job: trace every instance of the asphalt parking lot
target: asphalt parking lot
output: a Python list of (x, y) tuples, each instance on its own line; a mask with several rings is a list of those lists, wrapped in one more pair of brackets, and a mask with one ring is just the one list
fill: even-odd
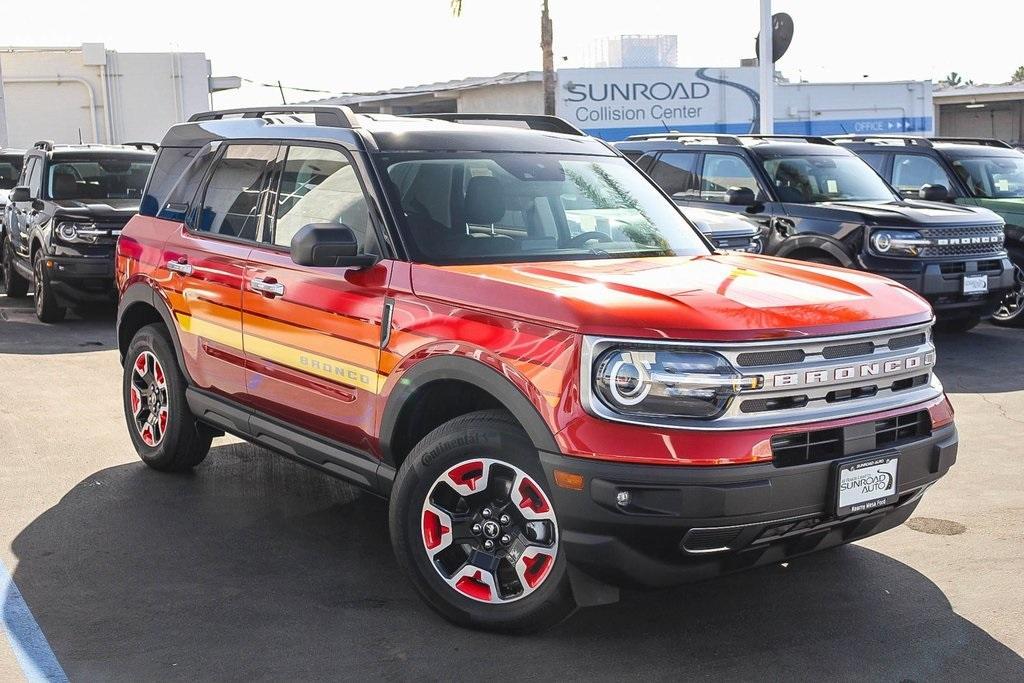
[[(859, 544), (715, 581), (658, 592), (626, 594), (620, 604), (584, 610), (545, 635), (513, 638), (460, 630), (433, 616), (400, 575), (388, 543), (385, 506), (379, 499), (231, 438), (218, 439), (209, 459), (190, 476), (170, 476), (150, 471), (137, 459), (124, 427), (119, 390), (120, 378), (111, 313), (97, 312), (54, 327), (37, 323), (29, 304), (0, 298), (0, 556), (64, 672), (72, 680), (231, 680), (551, 678), (646, 679), (1024, 680), (1024, 377), (1024, 331), (982, 326), (969, 335), (939, 338), (939, 373), (956, 407), (962, 441), (958, 465), (928, 493), (909, 524)], [(9, 585), (2, 613), (15, 648), (0, 640), (0, 680), (19, 680), (26, 654), (35, 652)]]

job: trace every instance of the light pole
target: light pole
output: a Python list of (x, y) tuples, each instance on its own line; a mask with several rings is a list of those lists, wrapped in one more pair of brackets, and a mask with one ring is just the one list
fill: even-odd
[(773, 28), (772, 23), (771, 0), (760, 0), (760, 27), (758, 59), (759, 70), (760, 134), (774, 134), (774, 112), (773, 99), (774, 77), (773, 48)]

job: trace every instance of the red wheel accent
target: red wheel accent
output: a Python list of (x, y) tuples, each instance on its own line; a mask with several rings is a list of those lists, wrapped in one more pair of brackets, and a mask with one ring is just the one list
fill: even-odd
[(150, 446), (155, 446), (155, 441), (151, 426), (147, 424), (142, 429), (141, 433), (141, 437), (146, 444)]
[(526, 581), (530, 588), (534, 588), (543, 580), (553, 564), (553, 556), (542, 553), (538, 553), (531, 557), (523, 556), (522, 561), (525, 566), (524, 574)]
[(531, 479), (524, 477), (521, 480), (518, 491), (522, 498), (520, 504), (520, 508), (528, 508), (537, 514), (541, 514), (549, 512), (550, 508), (545, 497), (539, 490)]
[(423, 528), (424, 542), (427, 548), (431, 550), (439, 546), (445, 533), (449, 533), (450, 529), (442, 524), (439, 516), (431, 510), (425, 510), (423, 517)]
[(130, 387), (130, 399), (132, 414), (133, 416), (137, 416), (141, 407), (141, 395), (137, 387), (133, 386)]
[(484, 463), (481, 461), (471, 461), (458, 466), (448, 472), (449, 478), (458, 486), (467, 486), (471, 491), (475, 491), (477, 483), (484, 475)]
[(489, 602), (491, 599), (491, 592), (490, 588), (482, 579), (482, 573), (478, 569), (472, 577), (466, 575), (457, 581), (456, 586), (457, 589), (468, 596), (481, 601)]
[(152, 351), (142, 351), (131, 365), (128, 402), (137, 433), (146, 446), (155, 447), (163, 440), (169, 421), (169, 408), (166, 376), (159, 361)]
[(165, 379), (163, 371), (161, 366), (159, 362), (155, 362), (153, 370), (154, 370), (154, 377), (157, 384), (161, 387), (165, 385)]
[(135, 369), (140, 375), (144, 375), (147, 371), (147, 353), (143, 351), (137, 358), (135, 362)]
[(166, 427), (168, 419), (168, 411), (166, 407), (160, 409), (158, 416), (160, 434), (163, 435), (166, 430)]

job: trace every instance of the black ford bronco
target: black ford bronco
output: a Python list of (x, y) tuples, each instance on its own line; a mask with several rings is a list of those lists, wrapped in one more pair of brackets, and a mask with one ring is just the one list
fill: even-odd
[(113, 279), (115, 245), (122, 228), (137, 211), (156, 149), (155, 145), (148, 143), (130, 143), (122, 145), (56, 145), (49, 141), (39, 141), (26, 153), (18, 184), (10, 192), (0, 233), (2, 247), (2, 282), (9, 297), (24, 297), (32, 284), (36, 316), (45, 323), (58, 322), (64, 318), (67, 306), (99, 301), (116, 301)]
[(991, 315), (1014, 283), (1014, 272), (1004, 244), (1004, 220), (987, 209), (903, 198), (857, 155), (823, 137), (662, 133), (634, 136), (615, 146), (631, 157), (681, 206), (701, 206), (738, 212), (765, 225), (764, 250), (767, 254), (865, 270), (891, 278), (927, 298), (938, 316), (938, 327), (958, 331), (972, 329), (982, 317)]

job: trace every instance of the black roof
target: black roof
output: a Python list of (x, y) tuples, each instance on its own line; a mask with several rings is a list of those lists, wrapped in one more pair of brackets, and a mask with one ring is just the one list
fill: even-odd
[(898, 135), (855, 135), (853, 136), (838, 136), (831, 138), (834, 142), (845, 147), (862, 151), (868, 149), (890, 149), (902, 147), (921, 149), (934, 149), (939, 151), (969, 154), (973, 156), (1016, 156), (1021, 153), (1006, 142), (992, 138), (974, 138), (958, 137)]
[(114, 154), (118, 156), (130, 156), (149, 159), (155, 155), (157, 148), (156, 143), (133, 142), (118, 144), (101, 144), (97, 143), (79, 144), (58, 144), (51, 141), (38, 141), (25, 154), (40, 152), (52, 158), (69, 157), (81, 158), (92, 156), (98, 156), (109, 157)]
[[(216, 140), (247, 139), (326, 141), (345, 143), (374, 152), (421, 151), (456, 151), (539, 152), (615, 156), (616, 152), (600, 140), (577, 133), (552, 131), (562, 128), (547, 117), (499, 114), (483, 115), (440, 114), (438, 119), (425, 116), (408, 117), (377, 114), (354, 114), (346, 107), (300, 105), (205, 112), (194, 116), (188, 122), (170, 127), (161, 144), (170, 147), (197, 147)], [(566, 122), (564, 130), (573, 129)]]
[(851, 153), (824, 137), (818, 136), (786, 135), (728, 135), (713, 133), (689, 133), (667, 132), (632, 136), (625, 141), (614, 143), (615, 147), (624, 151), (659, 151), (685, 149), (701, 150), (744, 149), (763, 157), (782, 155), (845, 155)]

